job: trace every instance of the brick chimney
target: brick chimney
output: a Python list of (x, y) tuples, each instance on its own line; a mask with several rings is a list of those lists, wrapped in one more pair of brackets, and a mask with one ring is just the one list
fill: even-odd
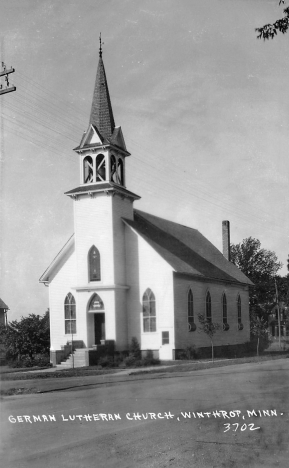
[(226, 221), (222, 221), (222, 235), (223, 253), (224, 257), (229, 261), (230, 261), (230, 223), (227, 219)]

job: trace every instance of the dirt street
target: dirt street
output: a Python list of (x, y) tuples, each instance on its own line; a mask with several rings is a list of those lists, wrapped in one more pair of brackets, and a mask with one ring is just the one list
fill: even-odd
[(206, 370), (165, 378), (160, 374), (157, 378), (123, 382), (96, 384), (88, 388), (40, 394), (6, 397), (2, 398), (1, 421), (2, 446), (1, 463), (4, 468), (37, 468), (166, 467), (212, 467), (216, 468), (255, 467), (269, 468), (278, 467), (288, 467), (289, 399), (289, 359)]

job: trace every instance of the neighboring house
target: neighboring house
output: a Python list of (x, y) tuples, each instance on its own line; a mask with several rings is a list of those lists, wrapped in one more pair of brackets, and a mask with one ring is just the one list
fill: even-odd
[[(5, 304), (1, 298), (0, 299), (0, 325), (8, 326), (7, 325), (7, 313), (9, 309), (9, 307)], [(5, 362), (5, 356), (6, 352), (4, 346), (0, 340), (0, 364), (4, 364)], [(1, 337), (0, 339), (1, 341)]]
[(0, 325), (7, 325), (7, 313), (9, 309), (9, 308), (0, 297)]
[(150, 349), (161, 359), (174, 359), (179, 351), (191, 345), (198, 347), (211, 346), (208, 337), (197, 331), (199, 313), (203, 314), (210, 320), (224, 325), (215, 337), (215, 345), (238, 345), (250, 340), (249, 314), (249, 287), (252, 283), (238, 268), (229, 261), (229, 221), (223, 222), (223, 239), (225, 256), (206, 239), (199, 231), (134, 209), (133, 205), (140, 197), (127, 189), (125, 163), (130, 154), (127, 150), (121, 128), (115, 126), (101, 51), (100, 55), (88, 129), (75, 149), (80, 162), (80, 185), (66, 193), (73, 201), (75, 232), (39, 280), (49, 286), (51, 353), (53, 364), (58, 363), (61, 356), (60, 350), (73, 338), (75, 346), (88, 349), (107, 342), (114, 343), (116, 351), (127, 350), (133, 336), (138, 339), (142, 351)]

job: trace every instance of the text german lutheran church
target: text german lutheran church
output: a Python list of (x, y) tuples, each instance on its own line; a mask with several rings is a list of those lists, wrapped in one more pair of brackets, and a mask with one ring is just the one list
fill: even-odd
[(51, 334), (51, 359), (54, 365), (60, 363), (69, 352), (70, 347), (65, 345), (71, 341), (71, 333), (80, 358), (76, 365), (88, 365), (93, 362), (96, 346), (105, 343), (114, 344), (116, 351), (127, 350), (133, 336), (137, 338), (142, 351), (151, 350), (161, 359), (174, 359), (179, 351), (193, 344), (198, 348), (211, 346), (208, 337), (202, 333), (197, 333), (198, 321), (197, 314), (202, 313), (209, 319), (222, 325), (214, 340), (216, 346), (241, 344), (249, 340), (249, 286), (251, 282), (238, 268), (229, 261), (229, 222), (223, 222), (223, 235), (224, 255), (198, 231), (134, 209), (132, 204), (141, 197), (126, 189), (125, 160), (131, 154), (127, 151), (121, 128), (115, 125), (103, 61), (101, 48), (89, 124), (79, 144), (74, 150), (78, 155), (80, 163), (80, 186), (65, 193), (73, 199), (75, 232), (40, 278), (40, 282), (49, 285), (50, 328)]

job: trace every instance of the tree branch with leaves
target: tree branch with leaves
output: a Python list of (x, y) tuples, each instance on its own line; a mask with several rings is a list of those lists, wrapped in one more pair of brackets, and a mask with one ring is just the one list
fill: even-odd
[[(287, 33), (287, 32), (289, 28), (289, 7), (286, 7), (283, 11), (284, 16), (280, 19), (276, 20), (273, 24), (267, 24), (259, 28), (256, 28), (256, 32), (258, 33), (257, 38), (260, 39), (269, 40), (267, 39), (272, 39), (280, 32), (283, 34)], [(285, 0), (280, 0), (278, 5), (282, 4), (285, 4)]]

